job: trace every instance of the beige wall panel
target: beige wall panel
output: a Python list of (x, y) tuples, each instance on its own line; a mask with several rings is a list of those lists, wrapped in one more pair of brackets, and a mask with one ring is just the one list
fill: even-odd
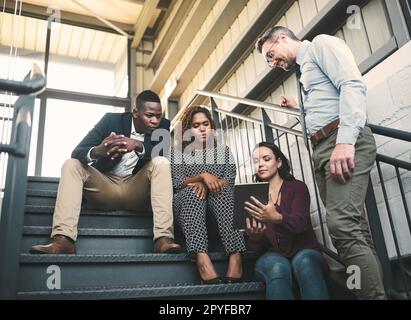
[(243, 64), (244, 64), (245, 74), (247, 75), (246, 78), (246, 82), (247, 86), (250, 86), (254, 81), (256, 77), (256, 69), (253, 54), (250, 54), (245, 60)]
[(373, 0), (365, 6), (362, 10), (364, 22), (369, 40), (372, 52), (376, 51), (384, 45), (391, 37), (391, 33), (385, 12), (384, 6), (381, 0)]
[[(98, 61), (106, 62), (107, 61), (110, 54), (111, 49), (114, 43), (115, 39), (116, 36), (113, 34), (106, 34), (106, 36), (99, 54), (98, 57)], [(73, 31), (73, 38), (75, 33)]]
[[(83, 42), (79, 52), (79, 58), (81, 59), (85, 59), (87, 58), (93, 42), (93, 38), (94, 38), (96, 32), (95, 30), (91, 30), (85, 29), (83, 36)], [(56, 45), (57, 44), (53, 44), (53, 40), (50, 45), (51, 47)]]
[(286, 13), (286, 19), (288, 28), (292, 30), (295, 34), (297, 34), (301, 31), (303, 26), (299, 7), (298, 2), (295, 2)]
[(316, 0), (318, 11), (321, 11), (330, 1), (331, 0)]
[(293, 74), (291, 74), (283, 84), (284, 88), (284, 94), (290, 96), (294, 96), (292, 97), (297, 98), (297, 83), (296, 76)]
[(193, 87), (194, 92), (198, 90), (199, 88), (199, 81), (198, 74), (197, 74), (192, 81)]
[[(66, 25), (62, 25), (60, 28), (61, 32), (58, 39), (55, 38), (54, 41), (58, 40), (57, 53), (57, 54), (62, 55), (66, 55), (68, 51), (72, 33), (73, 27), (73, 26)], [(104, 40), (104, 34), (100, 32), (99, 32), (97, 37), (94, 40), (93, 47), (94, 45), (98, 47), (97, 49), (92, 48), (92, 52), (90, 56), (92, 60), (96, 60), (98, 55), (100, 51), (101, 45), (103, 44)]]
[[(229, 94), (228, 91), (228, 83), (225, 83), (224, 86), (223, 85), (219, 91), (220, 93), (225, 94)], [(219, 103), (219, 107), (222, 109), (228, 109), (228, 102), (223, 100), (222, 99)]]
[[(17, 17), (16, 26), (16, 32), (14, 35), (14, 47), (22, 48), (24, 43), (24, 36), (25, 24), (26, 18), (22, 17), (18, 18)], [(42, 29), (40, 24), (38, 24), (37, 38), (36, 45), (36, 51), (44, 51), (44, 45), (42, 46), (40, 45), (44, 43), (44, 41), (41, 41), (46, 38), (46, 32), (43, 31), (47, 30), (43, 28)], [(0, 19), (0, 24), (2, 21), (0, 17)], [(4, 27), (1, 24), (0, 27)]]
[(230, 30), (228, 30), (224, 36), (223, 39), (223, 43), (224, 57), (230, 50), (232, 45), (231, 34)]
[(269, 68), (262, 56), (261, 53), (259, 53), (257, 49), (254, 49), (253, 54), (254, 62), (255, 60), (256, 73), (259, 74), (265, 71), (266, 71), (267, 68)]
[(246, 89), (247, 88), (246, 83), (246, 76), (244, 64), (241, 64), (236, 73), (236, 75), (238, 91), (239, 96), (243, 96), (243, 93)]
[[(273, 115), (271, 119), (275, 124), (283, 124), (287, 122), (288, 120), (288, 116), (285, 114), (278, 112), (273, 111)], [(280, 85), (271, 95), (272, 103), (275, 104), (279, 105), (280, 97), (285, 94), (284, 93), (283, 85)]]
[(204, 80), (204, 69), (202, 68), (200, 68), (197, 75), (198, 77), (198, 89), (202, 89), (203, 88)]
[[(91, 47), (89, 54), (88, 59), (95, 60), (96, 60), (99, 53), (103, 44), (105, 36), (105, 33), (97, 31), (95, 35), (94, 40)], [(65, 36), (61, 39), (67, 39)], [(61, 46), (59, 43), (59, 47)], [(58, 50), (60, 51), (60, 47)], [(64, 29), (65, 28), (61, 29), (64, 30)]]
[(237, 18), (232, 25), (230, 29), (232, 41), (233, 43), (238, 41), (239, 40), (241, 35), (240, 31), (239, 22)]
[(258, 4), (257, 0), (250, 0), (247, 4), (248, 15), (249, 21), (252, 21), (258, 13)]
[(317, 12), (317, 7), (315, 1), (316, 0), (299, 0), (298, 3), (299, 3), (300, 11), (303, 23), (304, 27), (305, 26), (316, 16)]
[[(215, 49), (211, 54), (209, 58), (210, 62), (210, 69), (213, 71), (211, 72), (215, 72), (219, 63), (217, 60), (217, 53)], [(204, 79), (208, 78), (206, 77), (208, 76), (204, 75)]]
[(341, 29), (339, 30), (338, 30), (336, 34), (333, 36), (335, 36), (343, 40), (345, 40), (344, 35)]
[[(228, 81), (227, 83), (228, 87), (228, 95), (235, 96), (237, 97), (238, 96), (238, 92), (236, 75), (235, 73)], [(234, 108), (236, 104), (235, 102), (229, 102), (228, 105), (230, 109), (230, 110)]]
[(354, 19), (360, 18), (360, 28), (350, 28), (349, 25), (351, 24), (346, 24), (343, 28), (344, 35), (346, 42), (352, 51), (356, 61), (358, 65), (363, 61), (370, 56), (371, 52), (368, 41), (363, 21), (360, 14)]
[(209, 58), (204, 65), (204, 70), (205, 78), (209, 77), (207, 76), (210, 75), (211, 71), (211, 62)]
[(283, 15), (276, 25), (277, 26), (282, 26), (286, 27), (287, 26), (287, 22), (285, 16), (286, 15)]
[(228, 89), (228, 94), (232, 96), (237, 96), (238, 92), (237, 89), (237, 83), (236, 74), (235, 74), (227, 81)]
[(223, 41), (220, 41), (219, 44), (218, 44), (216, 49), (217, 61), (219, 63), (223, 60), (225, 55), (224, 52), (224, 48)]
[[(33, 19), (27, 19), (25, 29), (25, 33), (24, 46), (29, 50), (34, 50), (35, 48), (36, 37), (35, 36), (37, 27), (37, 23), (41, 22)], [(4, 31), (1, 32), (1, 43), (4, 45), (10, 45), (11, 41), (11, 33), (7, 33), (7, 28), (4, 28)], [(50, 48), (50, 52), (55, 53), (57, 44), (54, 44), (54, 48), (52, 48), (53, 44), (51, 40)], [(10, 15), (5, 15), (3, 18), (3, 22), (4, 24), (9, 23), (5, 19)], [(52, 31), (52, 35), (58, 33), (53, 30)]]
[[(47, 33), (47, 24), (43, 23), (43, 21), (38, 21), (37, 26), (36, 51), (45, 52), (46, 41)], [(24, 40), (26, 36), (24, 33), (26, 23), (24, 22), (28, 19), (19, 19), (20, 21), (19, 20), (20, 27), (18, 37), (19, 35), (19, 42), (18, 42), (20, 46), (24, 43)]]
[(265, 6), (267, 2), (267, 0), (258, 0), (257, 3), (258, 1), (258, 5), (259, 9)]
[(244, 7), (244, 8), (239, 15), (238, 20), (239, 20), (239, 24), (240, 32), (242, 32), (247, 28), (249, 24), (248, 11), (247, 7)]

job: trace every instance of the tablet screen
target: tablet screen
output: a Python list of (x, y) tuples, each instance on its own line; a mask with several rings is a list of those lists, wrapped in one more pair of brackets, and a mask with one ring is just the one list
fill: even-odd
[(259, 182), (261, 183), (239, 184), (235, 185), (234, 190), (234, 229), (246, 229), (246, 218), (250, 217), (248, 212), (244, 208), (245, 206), (244, 201), (250, 201), (250, 197), (253, 196), (266, 205), (268, 203), (269, 191), (269, 182)]

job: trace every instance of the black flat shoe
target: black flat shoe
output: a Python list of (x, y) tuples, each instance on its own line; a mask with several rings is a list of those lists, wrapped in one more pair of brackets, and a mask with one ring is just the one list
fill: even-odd
[(238, 278), (230, 277), (224, 277), (224, 283), (228, 284), (235, 283), (239, 283), (243, 281), (242, 278), (243, 277)]
[(223, 279), (222, 281), (221, 277), (216, 277), (211, 279), (205, 280), (201, 279), (201, 284), (204, 285), (208, 285), (221, 284), (223, 283)]

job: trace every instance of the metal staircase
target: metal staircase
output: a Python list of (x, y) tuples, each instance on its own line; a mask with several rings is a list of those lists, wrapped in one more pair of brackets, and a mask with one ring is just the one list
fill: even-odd
[[(79, 236), (76, 243), (77, 255), (32, 255), (28, 253), (31, 245), (49, 242), (58, 178), (29, 177), (25, 208), (23, 233), (20, 254), (20, 266), (17, 299), (199, 299), (250, 300), (265, 299), (265, 284), (255, 280), (253, 268), (257, 257), (251, 251), (244, 256), (244, 282), (239, 284), (201, 285), (195, 264), (186, 254), (154, 254), (152, 238), (152, 217), (150, 212), (102, 211), (83, 209), (79, 221)], [(209, 242), (212, 259), (218, 272), (223, 275), (227, 266), (227, 259), (224, 253), (213, 221), (209, 219)], [(330, 291), (334, 299), (353, 299), (354, 297), (337, 282), (335, 273), (328, 280)], [(60, 271), (61, 289), (50, 290), (46, 285), (51, 274), (46, 272), (50, 266), (57, 266)], [(177, 232), (177, 242), (184, 244), (182, 237)]]
[[(253, 265), (255, 261), (253, 254), (246, 254), (244, 263), (246, 283), (222, 285), (200, 285), (200, 279), (197, 273), (195, 263), (188, 258), (186, 254), (153, 254), (152, 216), (150, 212), (134, 212), (120, 211), (108, 212), (83, 209), (79, 221), (79, 236), (76, 245), (78, 255), (32, 255), (27, 253), (32, 245), (49, 241), (58, 180), (53, 178), (29, 177), (25, 209), (23, 236), (21, 245), (20, 266), (17, 299), (138, 299), (142, 298), (183, 299), (261, 299), (265, 296), (263, 283), (253, 281)], [(214, 251), (211, 255), (218, 272), (224, 275), (227, 264), (227, 259), (218, 244), (217, 234), (210, 232), (210, 251)], [(61, 290), (49, 290), (47, 286), (48, 273), (47, 268), (51, 265), (58, 266), (61, 272)], [(178, 242), (183, 243), (180, 237)]]

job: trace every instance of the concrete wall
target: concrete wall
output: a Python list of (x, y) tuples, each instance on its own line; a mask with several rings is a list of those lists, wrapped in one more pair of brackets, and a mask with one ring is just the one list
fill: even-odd
[[(364, 77), (368, 87), (368, 115), (370, 123), (411, 132), (411, 41), (396, 52), (365, 75)], [(394, 227), (398, 235), (399, 246), (402, 254), (411, 254), (411, 238), (406, 219), (405, 210), (401, 199), (399, 185), (392, 166), (382, 164), (381, 168), (393, 217)], [(392, 139), (376, 136), (376, 140), (378, 148), (378, 153), (409, 162), (411, 162), (411, 143), (396, 141)], [(390, 256), (396, 255), (391, 229), (384, 200), (380, 181), (377, 170), (375, 168), (372, 173), (372, 180), (375, 186), (378, 207), (383, 228), (389, 251)], [(404, 170), (400, 170), (403, 186), (405, 190), (408, 207), (411, 208), (411, 173)]]

